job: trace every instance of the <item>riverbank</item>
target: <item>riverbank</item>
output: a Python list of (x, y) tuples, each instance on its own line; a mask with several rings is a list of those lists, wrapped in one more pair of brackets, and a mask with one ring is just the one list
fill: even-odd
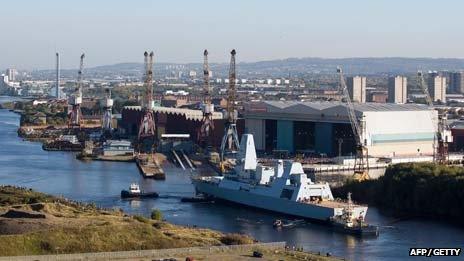
[[(5, 256), (59, 254), (118, 251), (132, 251), (137, 250), (233, 245), (250, 244), (256, 242), (249, 236), (238, 234), (225, 234), (218, 231), (174, 225), (163, 221), (148, 219), (144, 217), (127, 215), (120, 210), (102, 209), (97, 207), (93, 204), (85, 204), (33, 191), (29, 189), (9, 186), (0, 186), (0, 255)], [(303, 253), (298, 254), (309, 259), (292, 259), (295, 260), (329, 260)]]
[(107, 260), (138, 260), (142, 261), (159, 260), (177, 260), (182, 261), (189, 257), (194, 258), (195, 261), (247, 261), (257, 259), (252, 255), (256, 251), (261, 253), (263, 257), (259, 260), (274, 260), (297, 261), (303, 260), (316, 261), (343, 260), (330, 257), (325, 257), (321, 255), (314, 255), (299, 251), (292, 251), (285, 248), (285, 242), (274, 242), (272, 243), (259, 243), (247, 245), (218, 246), (208, 247), (197, 247), (151, 250), (126, 251), (112, 252), (84, 253), (60, 255), (44, 255), (13, 257), (0, 257), (0, 261), (6, 260), (10, 261), (43, 260), (51, 261), (76, 260), (86, 260), (90, 261)]
[(352, 181), (340, 187), (333, 190), (335, 196), (344, 196), (349, 192), (353, 192), (353, 199), (359, 202), (377, 206), (392, 211), (395, 216), (406, 217), (415, 217), (419, 216), (426, 217), (441, 221), (453, 222), (460, 225), (464, 225), (464, 177), (464, 167), (456, 166), (447, 166), (430, 163), (406, 163), (389, 166), (386, 171), (384, 176), (374, 180), (368, 180), (361, 182)]

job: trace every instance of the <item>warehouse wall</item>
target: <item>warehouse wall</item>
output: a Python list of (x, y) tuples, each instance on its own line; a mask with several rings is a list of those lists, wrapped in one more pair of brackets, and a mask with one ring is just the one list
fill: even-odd
[(428, 155), (433, 155), (433, 142), (430, 142), (412, 142), (392, 143), (370, 146), (368, 146), (369, 155), (376, 157), (382, 157), (405, 156)]
[[(273, 150), (287, 150), (292, 153), (298, 150), (314, 150), (320, 153), (325, 153), (330, 156), (336, 156), (340, 147), (343, 155), (352, 155), (355, 151), (355, 143), (349, 122), (341, 113), (346, 112), (346, 108), (339, 106), (325, 110), (323, 115), (319, 113), (312, 116), (308, 114), (298, 113), (296, 109), (301, 110), (305, 107), (292, 108), (292, 114), (269, 113), (248, 115), (246, 124), (250, 131), (262, 136), (255, 138), (258, 150), (265, 150), (269, 152)], [(381, 110), (375, 111), (376, 107), (372, 104), (372, 111), (359, 112), (359, 116), (363, 116), (365, 134), (370, 155), (378, 157), (387, 156), (408, 156), (421, 154), (430, 156), (433, 152), (433, 142), (436, 128), (432, 122), (432, 117), (437, 117), (437, 111), (421, 110), (400, 110)], [(308, 140), (302, 133), (308, 133)], [(328, 115), (338, 115), (338, 117), (329, 117)], [(303, 142), (308, 145), (302, 146)]]
[(278, 120), (277, 123), (277, 149), (280, 150), (286, 150), (292, 153), (294, 152), (293, 141), (293, 121), (283, 120)]
[(265, 120), (257, 119), (245, 119), (245, 133), (253, 134), (254, 138), (255, 146), (256, 150), (265, 150)]
[(331, 123), (320, 122), (316, 122), (315, 125), (315, 150), (320, 153), (324, 153), (330, 155), (332, 155), (333, 124)]
[(432, 117), (437, 117), (437, 111), (388, 111), (374, 112), (364, 112), (365, 127), (367, 143), (369, 147), (370, 154), (374, 156), (390, 156), (395, 155), (400, 156), (402, 155), (433, 154), (433, 146), (434, 134), (436, 129), (432, 122)]

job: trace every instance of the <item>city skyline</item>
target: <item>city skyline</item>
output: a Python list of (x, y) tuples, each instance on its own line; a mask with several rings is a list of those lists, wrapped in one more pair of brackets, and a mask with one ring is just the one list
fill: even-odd
[(142, 62), (144, 50), (155, 50), (155, 62), (189, 63), (200, 62), (203, 49), (209, 49), (211, 62), (227, 63), (231, 49), (237, 49), (237, 62), (262, 61), (295, 57), (345, 58), (350, 57), (408, 57), (463, 58), (464, 53), (458, 44), (464, 40), (464, 36), (457, 34), (461, 23), (459, 11), (464, 4), (457, 1), (447, 0), (442, 2), (440, 6), (455, 6), (440, 13), (435, 5), (428, 5), (416, 0), (403, 3), (397, 0), (369, 2), (359, 0), (347, 2), (334, 0), (321, 3), (313, 1), (287, 1), (283, 3), (276, 1), (237, 1), (232, 5), (210, 1), (185, 1), (179, 0), (167, 2), (155, 1), (100, 1), (96, 3), (86, 0), (71, 5), (51, 0), (38, 2), (22, 0), (1, 3), (5, 12), (0, 18), (1, 23), (7, 26), (6, 38), (0, 44), (0, 68), (47, 69), (54, 67), (54, 57), (56, 50), (62, 54), (62, 69), (77, 67), (80, 53), (85, 52), (88, 58), (88, 67), (126, 62)]

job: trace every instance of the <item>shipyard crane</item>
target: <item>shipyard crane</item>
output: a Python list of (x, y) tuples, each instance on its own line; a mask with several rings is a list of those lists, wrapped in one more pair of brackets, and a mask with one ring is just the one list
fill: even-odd
[[(448, 160), (448, 143), (452, 141), (452, 136), (451, 131), (448, 124), (447, 125), (446, 111), (442, 112), (443, 113), (438, 112), (438, 120), (433, 112), (431, 115), (432, 125), (437, 128), (434, 136), (433, 149), (433, 161), (444, 165)], [(417, 76), (417, 81), (420, 89), (424, 94), (427, 105), (433, 110), (434, 106), (433, 101), (431, 97), (425, 82), (424, 76), (422, 71), (418, 71)]]
[(221, 162), (225, 161), (224, 160), (224, 154), (228, 152), (234, 152), (238, 151), (239, 147), (239, 142), (236, 125), (237, 117), (237, 111), (235, 106), (236, 102), (236, 91), (235, 87), (236, 81), (235, 58), (236, 52), (234, 48), (231, 52), (231, 56), (229, 72), (229, 86), (227, 92), (227, 103), (226, 116), (227, 120), (225, 124), (225, 128), (224, 135), (222, 140), (220, 149), (221, 153)]
[(153, 64), (154, 52), (144, 52), (144, 64), (145, 70), (144, 74), (145, 92), (142, 111), (143, 109), (142, 117), (140, 122), (138, 136), (140, 142), (143, 138), (151, 137), (155, 138), (155, 125), (153, 109), (154, 104), (153, 97)]
[[(290, 71), (288, 74), (288, 83), (286, 83), (286, 89), (287, 93), (286, 96), (286, 100), (290, 100), (292, 96), (291, 93), (290, 76), (291, 78)], [(285, 78), (284, 81), (286, 81)]]
[(361, 126), (356, 116), (353, 104), (350, 97), (343, 73), (342, 68), (337, 66), (337, 73), (339, 74), (340, 82), (340, 90), (341, 94), (345, 99), (349, 118), (351, 127), (355, 140), (356, 152), (355, 156), (354, 169), (354, 178), (360, 180), (365, 180), (370, 178), (368, 172), (369, 168), (368, 157), (368, 151)]
[(77, 85), (75, 90), (73, 94), (68, 100), (70, 108), (70, 113), (68, 113), (69, 118), (68, 125), (69, 128), (78, 127), (80, 127), (82, 122), (82, 114), (80, 106), (81, 106), (82, 102), (82, 87), (84, 63), (85, 54), (80, 55), (80, 64), (78, 72)]
[(214, 130), (214, 125), (212, 116), (214, 112), (214, 106), (211, 102), (211, 96), (210, 77), (208, 59), (208, 52), (205, 48), (203, 55), (204, 55), (203, 72), (204, 83), (203, 90), (203, 102), (202, 107), (203, 115), (200, 128), (198, 132), (198, 139), (203, 143), (205, 148), (208, 148), (210, 145), (210, 139), (211, 131)]
[(109, 88), (105, 88), (105, 92), (104, 107), (105, 111), (103, 117), (102, 124), (102, 128), (104, 132), (111, 132), (112, 130), (112, 112), (113, 100), (111, 97), (111, 89)]

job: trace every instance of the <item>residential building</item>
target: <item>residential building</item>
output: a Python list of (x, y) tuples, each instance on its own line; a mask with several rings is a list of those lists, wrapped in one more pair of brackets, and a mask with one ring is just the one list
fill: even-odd
[(446, 82), (446, 78), (442, 76), (437, 75), (429, 78), (428, 85), (428, 90), (431, 97), (434, 102), (442, 102), (442, 103), (446, 102), (446, 88), (447, 84)]
[(8, 80), (11, 82), (15, 82), (16, 80), (16, 78), (17, 70), (12, 68), (10, 68), (6, 70), (6, 75), (8, 76)]
[(366, 77), (359, 76), (356, 76), (352, 77), (348, 77), (347, 82), (348, 91), (351, 99), (354, 102), (365, 103), (366, 101)]
[(396, 103), (403, 104), (407, 102), (407, 78), (402, 76), (398, 76), (394, 77), (390, 77), (388, 81), (388, 102), (391, 103)]

